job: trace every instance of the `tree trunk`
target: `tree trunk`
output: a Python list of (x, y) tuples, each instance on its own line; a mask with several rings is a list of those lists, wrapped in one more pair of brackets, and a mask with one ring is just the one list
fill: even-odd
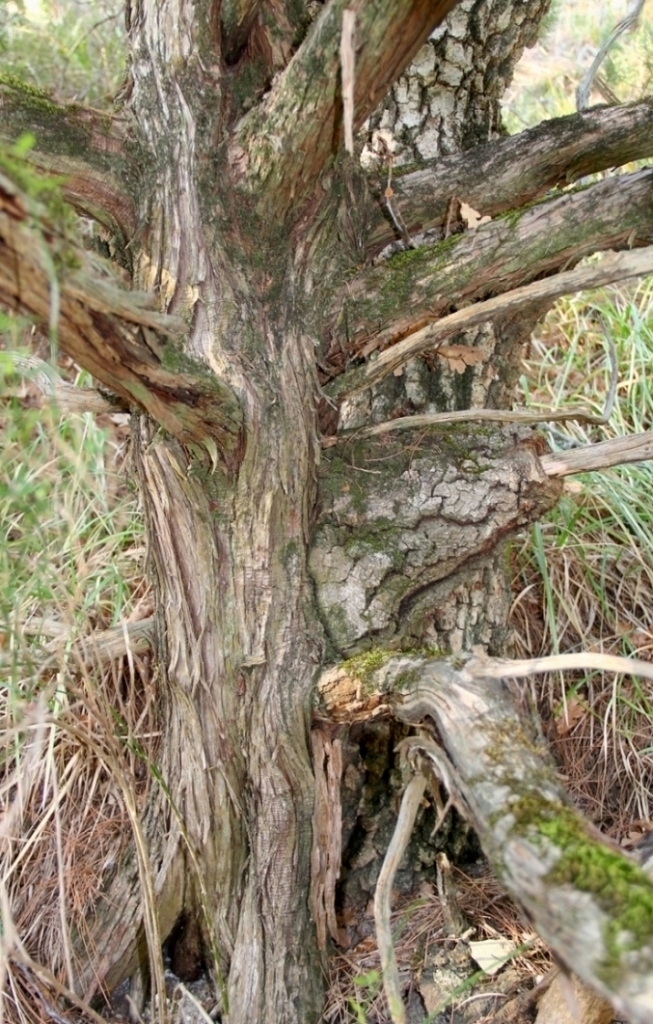
[[(531, 212), (372, 268), (382, 243), (397, 240), (385, 198), (386, 163), (371, 190), (356, 160), (338, 154), (343, 118), (338, 74), (343, 0), (329, 0), (311, 26), (312, 5), (274, 0), (210, 4), (181, 0), (134, 0), (128, 9), (131, 91), (120, 162), (110, 163), (114, 136), (99, 123), (89, 135), (88, 181), (68, 184), (71, 199), (101, 195), (100, 177), (90, 186), (95, 149), (102, 150), (101, 177), (111, 218), (122, 218), (124, 262), (132, 267), (134, 288), (155, 295), (158, 313), (138, 294), (108, 292), (75, 267), (61, 284), (61, 345), (140, 412), (133, 417), (135, 462), (143, 501), (156, 599), (156, 644), (162, 730), (153, 791), (142, 816), (157, 913), (148, 924), (134, 850), (100, 900), (88, 956), (79, 948), (78, 992), (109, 990), (142, 967), (146, 932), (151, 955), (175, 929), (178, 959), (196, 954), (215, 971), (228, 1024), (306, 1024), (319, 1018), (323, 995), (324, 922), (338, 870), (339, 841), (324, 856), (311, 842), (318, 833), (310, 733), (316, 679), (324, 667), (377, 647), (464, 652), (479, 644), (496, 656), (509, 647), (503, 540), (550, 508), (560, 490), (545, 474), (527, 431), (432, 427), (396, 437), (361, 438), (342, 432), (405, 415), (510, 406), (522, 346), (545, 305), (520, 308), (453, 338), (449, 357), (423, 351), (362, 383), (360, 365), (344, 376), (348, 363), (405, 337), (462, 302), (527, 283), (605, 245), (641, 245), (652, 237), (646, 172), (631, 178), (593, 217), (591, 200), (582, 205), (582, 239), (562, 229), (573, 199), (551, 199), (550, 220)], [(413, 73), (371, 122), (399, 130), (412, 155), (432, 158), (487, 142), (498, 133), (498, 98), (549, 3), (463, 1), (418, 57)], [(358, 4), (354, 124), (359, 128), (452, 2), (373, 0)], [(2, 180), (0, 299), (48, 320), (49, 285), (20, 195)], [(589, 134), (592, 169), (606, 159), (592, 132), (604, 131), (613, 163), (615, 124), (607, 118)], [(435, 203), (429, 227), (447, 236), (450, 204)], [(545, 173), (532, 172), (522, 202), (550, 185)], [(28, 299), (12, 267), (29, 265), (34, 284)], [(412, 227), (409, 182), (397, 190), (405, 221)], [(626, 159), (648, 152), (650, 135), (640, 130)], [(478, 180), (487, 165), (472, 160), (463, 181)], [(415, 183), (419, 224), (426, 223), (423, 187)], [(316, 742), (320, 771), (337, 753)], [(503, 245), (512, 253), (501, 278), (495, 272)], [(21, 105), (4, 98), (12, 117)]]

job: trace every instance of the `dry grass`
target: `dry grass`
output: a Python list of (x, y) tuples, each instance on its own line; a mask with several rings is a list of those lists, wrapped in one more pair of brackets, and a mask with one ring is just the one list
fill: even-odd
[[(434, 967), (439, 967), (449, 960), (460, 972), (460, 980), (451, 997), (440, 1009), (447, 1019), (469, 999), (472, 991), (478, 995), (485, 989), (503, 989), (506, 996), (519, 984), (546, 973), (550, 965), (550, 959), (542, 943), (527, 929), (493, 875), (487, 870), (472, 876), (454, 868), (453, 884), (460, 913), (469, 926), (465, 936), (474, 940), (505, 938), (512, 942), (517, 952), (508, 962), (510, 971), (491, 980), (468, 976), (475, 971), (464, 942), (449, 936), (446, 931), (440, 897), (426, 884), (421, 898), (402, 902), (392, 916), (399, 973), (408, 999), (411, 986), (419, 992)], [(351, 950), (331, 958), (328, 998), (324, 1018), (325, 1024), (386, 1024), (390, 1019), (381, 986), (379, 956), (373, 934)]]
[[(157, 745), (156, 705), (149, 658), (129, 653), (114, 663), (89, 667), (76, 642), (126, 618), (137, 619), (150, 612), (142, 568), (142, 530), (135, 500), (125, 486), (124, 427), (106, 418), (104, 429), (89, 416), (59, 417), (55, 410), (32, 410), (30, 386), (19, 385), (5, 360), (5, 390), (1, 413), (0, 511), (4, 529), (0, 558), (0, 893), (3, 927), (1, 961), (6, 974), (2, 1012), (8, 1020), (27, 1022), (60, 1013), (61, 985), (73, 998), (79, 957), (87, 958), (101, 893), (116, 870), (133, 830), (128, 808), (143, 807), (152, 780), (148, 767)], [(77, 371), (64, 361), (61, 369), (72, 378)], [(48, 966), (48, 978), (35, 964)]]
[[(653, 466), (643, 463), (580, 478), (546, 522), (537, 525), (528, 541), (516, 553), (516, 596), (512, 615), (523, 655), (587, 649), (651, 659), (653, 649), (653, 551), (651, 513), (653, 506)], [(636, 678), (587, 674), (574, 678), (548, 678), (538, 687), (537, 696), (548, 737), (577, 803), (594, 821), (617, 838), (633, 841), (653, 818), (653, 702), (648, 684)], [(531, 406), (572, 404), (581, 395), (599, 411), (604, 401), (608, 375), (605, 365), (606, 332), (616, 346), (620, 365), (619, 400), (609, 424), (604, 427), (567, 426), (550, 432), (551, 446), (560, 448), (651, 428), (653, 417), (653, 393), (650, 388), (650, 367), (653, 356), (653, 283), (648, 282), (562, 302), (547, 318), (534, 339), (523, 385)]]

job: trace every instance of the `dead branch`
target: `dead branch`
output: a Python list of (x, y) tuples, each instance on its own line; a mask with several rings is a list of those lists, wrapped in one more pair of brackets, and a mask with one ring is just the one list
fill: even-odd
[(10, 76), (0, 76), (0, 140), (12, 144), (24, 133), (31, 133), (36, 139), (36, 149), (29, 154), (30, 163), (45, 174), (63, 177), (62, 192), (69, 203), (80, 213), (101, 223), (117, 235), (129, 240), (135, 229), (135, 213), (132, 201), (122, 186), (127, 163), (125, 144), (127, 122), (115, 115), (74, 104), (58, 104), (49, 95)]
[[(653, 1013), (653, 884), (640, 867), (603, 841), (599, 835), (571, 806), (546, 748), (536, 737), (517, 709), (503, 678), (556, 668), (579, 667), (580, 658), (587, 667), (599, 666), (596, 654), (522, 662), (502, 662), (481, 658), (452, 662), (390, 654), (386, 662), (360, 679), (349, 662), (325, 675), (318, 685), (322, 703), (319, 714), (332, 719), (344, 720), (343, 695), (377, 704), (411, 726), (431, 722), (437, 730), (438, 763), (443, 763), (496, 874), (561, 960), (637, 1024), (647, 1024)], [(625, 661), (630, 672), (653, 678), (653, 665), (598, 656), (604, 669), (623, 671)], [(334, 673), (341, 676), (341, 686), (334, 686)]]
[[(583, 176), (653, 155), (653, 99), (634, 104), (593, 110), (545, 122), (516, 136), (502, 138), (464, 153), (443, 157), (433, 166), (395, 178), (393, 182), (393, 206), (412, 235), (444, 225), (450, 201), (455, 198), (467, 202), (482, 214), (494, 217), (541, 197), (551, 188), (567, 186)], [(367, 241), (369, 254), (375, 254), (397, 235), (380, 204)], [(385, 180), (377, 187), (381, 194), (385, 185)]]
[[(578, 291), (597, 287), (630, 277), (653, 273), (653, 245), (640, 250), (607, 255), (598, 263), (568, 271), (511, 290), (499, 296), (478, 302), (423, 327), (381, 352), (375, 360), (368, 362), (337, 379), (330, 394), (340, 399), (353, 394), (379, 381), (412, 358), (434, 349), (447, 338), (460, 331), (522, 308)], [(515, 416), (517, 420), (532, 422), (560, 418), (583, 418), (582, 410), (568, 410), (527, 420), (527, 414)], [(435, 416), (433, 422), (448, 422)], [(391, 429), (400, 429), (397, 419)], [(371, 431), (380, 433), (382, 424)], [(505, 421), (513, 414), (507, 414)]]
[(118, 659), (128, 654), (133, 655), (147, 653), (153, 646), (155, 622), (153, 616), (133, 622), (124, 622), (110, 629), (97, 631), (87, 636), (74, 638), (66, 625), (56, 620), (51, 619), (30, 621), (21, 625), (21, 631), (27, 636), (52, 637), (44, 646), (44, 650), (55, 655), (59, 652), (65, 652), (75, 663), (89, 668)]
[(391, 929), (391, 901), (392, 887), (397, 868), (407, 848), (426, 785), (426, 776), (419, 772), (412, 776), (404, 792), (395, 830), (386, 854), (377, 883), (374, 901), (375, 922), (384, 986), (390, 1014), (393, 1024), (406, 1024), (407, 1018), (401, 995), (398, 970)]
[(63, 413), (74, 413), (89, 412), (96, 413), (125, 411), (127, 407), (120, 399), (107, 397), (94, 388), (77, 386), (64, 381), (53, 367), (35, 356), (27, 356), (12, 352), (7, 352), (17, 373), (23, 374), (34, 382), (42, 393), (43, 403), (54, 406)]
[[(345, 0), (330, 0), (314, 23), (301, 47), (263, 102), (244, 119), (231, 150), (230, 159), (236, 175), (245, 187), (257, 197), (257, 210), (264, 223), (284, 220), (292, 210), (295, 217), (311, 194), (324, 168), (342, 145), (342, 105), (340, 97), (339, 53)], [(455, 0), (376, 0), (357, 6), (357, 39), (354, 125), (357, 129), (376, 106), (434, 28), (455, 4)]]
[[(587, 255), (600, 250), (633, 248), (648, 244), (653, 238), (653, 212), (650, 201), (653, 171), (649, 169), (609, 179), (541, 203), (435, 245), (401, 253), (382, 264), (363, 271), (342, 294), (330, 328), (341, 347), (353, 354), (366, 355), (394, 344), (436, 321), (451, 305), (453, 295), (458, 305), (507, 292), (574, 264)], [(372, 335), (370, 324), (380, 325)]]
[(494, 659), (478, 656), (468, 662), (467, 668), (471, 672), (489, 679), (524, 678), (532, 675), (558, 671), (603, 671), (627, 674), (653, 680), (653, 664), (641, 660), (588, 651), (547, 656), (534, 659)]
[(61, 348), (107, 387), (131, 404), (146, 411), (172, 434), (187, 441), (213, 439), (222, 457), (228, 462), (238, 446), (241, 418), (239, 404), (230, 389), (216, 378), (210, 378), (199, 366), (195, 375), (188, 359), (183, 370), (169, 366), (179, 357), (173, 337), (186, 333), (184, 321), (154, 311), (151, 297), (125, 291), (108, 277), (101, 279), (82, 248), (59, 219), (5, 176), (0, 174), (0, 302), (8, 309), (28, 315), (55, 333)]
[(562, 452), (554, 453), (542, 456), (541, 463), (547, 475), (560, 477), (582, 472), (601, 470), (628, 463), (647, 461), (653, 458), (653, 430), (641, 433), (613, 438), (605, 441)]

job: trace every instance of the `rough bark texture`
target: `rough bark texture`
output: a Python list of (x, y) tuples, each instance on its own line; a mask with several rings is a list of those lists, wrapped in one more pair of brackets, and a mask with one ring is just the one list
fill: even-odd
[(541, 19), (548, 10), (550, 0), (539, 0), (535, 3), (524, 0), (462, 0), (442, 26), (434, 32), (407, 70), (397, 81), (385, 102), (370, 120), (370, 129), (390, 130), (398, 143), (395, 161), (399, 165), (422, 162), (471, 148), (487, 141), (501, 133), (500, 101), (511, 79), (515, 65), (525, 46), (533, 45)]
[[(311, 547), (310, 564), (319, 609), (329, 640), (339, 655), (350, 656), (362, 642), (428, 644), (451, 646), (451, 636), (440, 637), (429, 620), (428, 610), (444, 606), (451, 591), (467, 582), (465, 572), (502, 539), (555, 503), (560, 493), (556, 484), (549, 491), (533, 448), (519, 443), (519, 436), (481, 429), (474, 433), (470, 430), (433, 432), (396, 440), (341, 445), (326, 456), (321, 475), (321, 511)], [(474, 637), (468, 625), (464, 639), (466, 648), (489, 637)]]
[(390, 657), (365, 672), (355, 661), (325, 675), (319, 683), (323, 712), (330, 718), (354, 720), (370, 711), (390, 713), (412, 725), (428, 722), (428, 731), (413, 739), (413, 756), (421, 755), (445, 786), (458, 808), (474, 823), (486, 854), (502, 883), (524, 909), (537, 930), (584, 981), (593, 986), (632, 1021), (647, 1024), (653, 1011), (653, 950), (651, 920), (653, 909), (653, 882), (636, 863), (602, 841), (598, 833), (571, 807), (543, 741), (519, 713), (509, 684), (497, 677), (500, 664), (484, 675), (484, 658), (464, 664), (421, 657)]
[[(607, 245), (646, 240), (651, 236), (650, 171), (551, 201), (428, 250), (412, 252), (374, 268), (364, 261), (378, 203), (355, 159), (340, 156), (339, 48), (342, 0), (322, 5), (246, 0), (135, 0), (129, 5), (130, 67), (128, 171), (110, 163), (136, 228), (126, 258), (136, 291), (148, 291), (156, 312), (140, 297), (60, 274), (60, 343), (134, 407), (134, 457), (143, 496), (156, 598), (156, 631), (162, 729), (157, 769), (163, 781), (142, 810), (162, 940), (177, 927), (221, 981), (223, 1019), (231, 1024), (308, 1024), (321, 1014), (321, 948), (338, 927), (332, 907), (339, 848), (311, 849), (311, 834), (328, 835), (330, 826), (316, 813), (309, 732), (315, 678), (321, 667), (380, 642), (395, 647), (433, 644), (450, 653), (480, 644), (498, 655), (509, 643), (502, 540), (548, 509), (558, 494), (524, 435), (483, 429), (434, 431), (364, 442), (337, 441), (325, 452), (319, 435), (408, 413), (509, 405), (522, 344), (543, 307), (515, 310), (457, 340), (476, 355), (462, 371), (430, 353), (336, 410), (320, 389), (352, 360), (462, 303), (530, 280)], [(401, 81), (387, 109), (412, 155), (431, 156), (486, 142), (498, 131), (498, 99), (547, 2), (462, 2), (418, 59), (419, 104)], [(314, 757), (332, 795), (340, 771), (375, 778), (369, 789), (355, 783), (343, 812), (343, 903), (367, 893), (393, 822), (386, 786), (397, 732), (383, 725), (315, 742)], [(408, 0), (353, 2), (357, 17), (356, 118), (361, 121), (451, 4)], [(85, 994), (120, 982), (143, 963), (143, 910), (133, 849), (99, 901), (89, 946), (80, 948), (77, 984)], [(27, 221), (28, 200), (16, 185), (3, 185), (0, 209), (0, 289), (4, 302), (48, 322), (52, 284)], [(28, 260), (33, 289), (15, 270)], [(317, 934), (309, 903), (311, 861)], [(118, 216), (112, 192), (107, 215)], [(601, 201), (601, 224), (591, 211)]]
[[(626, 107), (592, 109), (567, 118), (546, 122), (509, 139), (504, 138), (438, 159), (435, 164), (393, 178), (393, 207), (413, 238), (428, 230), (431, 241), (441, 238), (448, 218), (455, 226), (457, 210), (451, 210), (451, 201), (466, 202), (483, 215), (493, 217), (538, 198), (553, 188), (567, 186), (582, 177), (621, 164), (627, 152), (633, 161), (650, 156), (653, 149), (653, 101), (648, 100)], [(378, 209), (369, 230), (368, 245), (374, 254), (397, 235), (382, 195), (388, 172), (378, 183)]]

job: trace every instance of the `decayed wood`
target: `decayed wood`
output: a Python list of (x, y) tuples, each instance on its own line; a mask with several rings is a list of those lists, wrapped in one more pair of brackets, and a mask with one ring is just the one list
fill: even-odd
[(244, 119), (231, 150), (231, 163), (242, 184), (253, 195), (257, 211), (266, 223), (298, 216), (328, 162), (341, 148), (342, 122), (339, 76), (339, 55), (343, 10), (347, 5), (356, 12), (356, 65), (354, 126), (358, 128), (387, 92), (390, 85), (409, 63), (421, 44), (455, 4), (455, 0), (378, 0), (366, 3), (331, 0), (316, 20), (302, 46), (263, 102)]
[(77, 386), (63, 380), (54, 368), (44, 361), (34, 356), (26, 356), (19, 353), (6, 352), (10, 356), (16, 373), (23, 374), (34, 382), (41, 392), (42, 396), (41, 405), (52, 405), (62, 412), (74, 412), (113, 413), (123, 411), (127, 408), (121, 399), (104, 396), (95, 388)]
[[(545, 122), (519, 134), (440, 159), (435, 165), (393, 178), (393, 205), (411, 234), (444, 225), (451, 199), (465, 201), (482, 214), (493, 217), (538, 198), (550, 188), (569, 185), (583, 176), (650, 156), (653, 152), (653, 99), (635, 104), (608, 108), (598, 108)], [(398, 234), (380, 205), (368, 235), (368, 252), (376, 252)]]
[(125, 148), (127, 121), (122, 117), (76, 104), (59, 104), (46, 93), (11, 76), (0, 75), (0, 140), (12, 145), (23, 132), (30, 132), (35, 136), (36, 145), (29, 155), (30, 162), (39, 170), (49, 175), (62, 176), (62, 194), (80, 213), (94, 218), (125, 240), (129, 240), (135, 229), (135, 213), (132, 200), (122, 185), (123, 174), (128, 164)]
[[(341, 399), (379, 381), (412, 358), (433, 349), (457, 332), (526, 306), (584, 289), (590, 289), (630, 277), (653, 273), (653, 245), (639, 250), (608, 255), (599, 263), (566, 271), (509, 291), (499, 296), (475, 303), (417, 330), (380, 353), (377, 358), (339, 378), (332, 391)], [(558, 415), (573, 418), (572, 410), (562, 411)], [(372, 433), (381, 433), (378, 425), (369, 429)], [(364, 351), (367, 356), (376, 339)], [(391, 429), (398, 429), (397, 420)]]
[(619, 437), (562, 452), (558, 452), (542, 456), (541, 463), (547, 475), (560, 477), (582, 472), (600, 470), (619, 465), (653, 459), (653, 430), (641, 433)]
[(457, 305), (500, 294), (560, 270), (598, 250), (631, 248), (649, 244), (653, 238), (653, 211), (650, 200), (653, 170), (646, 170), (609, 179), (526, 208), (436, 245), (402, 253), (379, 265), (363, 270), (342, 293), (330, 328), (340, 347), (353, 354), (366, 354), (392, 345), (447, 313), (454, 298)]
[(318, 726), (311, 731), (313, 763), (315, 778), (315, 804), (313, 816), (313, 838), (311, 856), (311, 882), (310, 903), (317, 934), (317, 943), (320, 950), (326, 950), (327, 929), (333, 941), (339, 941), (335, 904), (337, 880), (339, 876), (341, 863), (342, 821), (340, 790), (342, 771), (342, 744), (338, 736), (331, 736), (329, 727), (323, 729)]
[[(45, 207), (23, 193), (6, 175), (0, 175), (0, 301), (6, 308), (30, 315), (47, 330), (53, 321), (60, 347), (128, 403), (145, 410), (173, 435), (188, 441), (213, 440), (222, 458), (232, 459), (239, 443), (241, 416), (239, 405), (228, 386), (199, 368), (196, 374), (189, 372), (192, 362), (186, 359), (183, 369), (176, 364), (179, 357), (172, 337), (184, 334), (186, 327), (182, 319), (160, 314), (153, 309), (151, 297), (127, 292), (101, 278), (90, 265), (84, 249), (51, 217)], [(40, 225), (35, 227), (34, 216), (40, 217)]]
[[(354, 677), (351, 693), (358, 687), (378, 696), (399, 719), (411, 725), (434, 723), (438, 739), (434, 754), (438, 774), (455, 789), (458, 804), (463, 804), (492, 866), (504, 886), (527, 913), (538, 933), (549, 943), (563, 962), (637, 1024), (648, 1024), (653, 1014), (653, 882), (636, 864), (603, 842), (599, 834), (572, 808), (546, 748), (532, 735), (498, 674), (513, 675), (513, 664), (478, 660), (459, 665), (426, 658), (390, 655), (385, 663), (364, 671), (364, 679), (356, 678), (355, 663), (345, 663), (340, 670)], [(331, 678), (318, 685), (322, 698), (322, 715), (329, 715), (331, 699), (337, 691)], [(432, 741), (424, 741), (424, 757), (429, 758)]]

